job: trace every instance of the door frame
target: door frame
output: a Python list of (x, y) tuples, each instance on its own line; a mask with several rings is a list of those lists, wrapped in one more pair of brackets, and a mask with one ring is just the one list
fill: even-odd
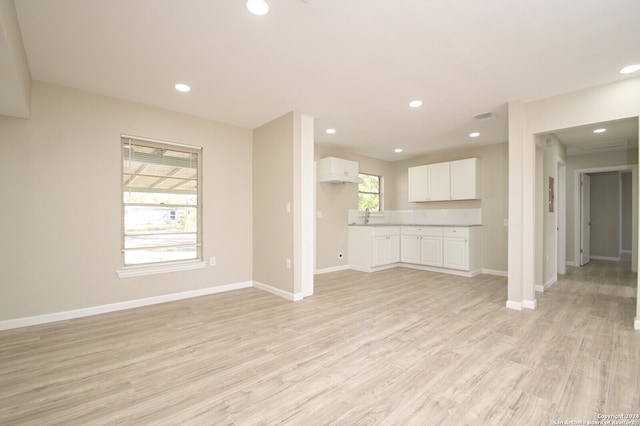
[[(617, 171), (632, 171), (632, 185), (636, 186), (632, 190), (632, 196), (636, 197), (637, 192), (638, 172), (638, 165), (617, 165), (619, 166), (598, 167), (594, 168), (578, 169), (574, 170), (574, 185), (573, 189), (574, 195), (574, 210), (573, 214), (574, 218), (574, 261), (570, 266), (580, 266), (580, 236), (581, 232), (580, 225), (581, 210), (580, 189), (580, 179), (582, 174), (586, 174)], [(638, 203), (636, 198), (632, 202), (632, 216), (634, 219), (632, 225), (632, 231), (634, 236), (638, 235)], [(632, 271), (637, 272), (637, 249), (637, 240), (632, 245)]]
[[(580, 195), (580, 202), (579, 206), (580, 212), (580, 243), (578, 247), (579, 251), (578, 266), (583, 266), (590, 262), (591, 256), (590, 232), (591, 228), (591, 195), (590, 197), (591, 186), (590, 182), (591, 178), (590, 174), (586, 173), (580, 173), (580, 183), (578, 191)], [(588, 221), (587, 225), (584, 221)]]
[(556, 271), (556, 279), (558, 274), (562, 275), (566, 274), (566, 237), (567, 233), (566, 226), (567, 221), (566, 206), (566, 162), (557, 156), (557, 176), (556, 193), (557, 191), (556, 225), (557, 260)]

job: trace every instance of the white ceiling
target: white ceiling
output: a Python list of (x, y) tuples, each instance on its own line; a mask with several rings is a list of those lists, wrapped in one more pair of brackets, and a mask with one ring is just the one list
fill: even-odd
[[(32, 78), (250, 128), (255, 128), (294, 109), (316, 118), (316, 142), (343, 146), (355, 152), (393, 161), (437, 150), (507, 141), (507, 101), (519, 99), (529, 101), (627, 78), (617, 72), (622, 66), (640, 62), (640, 0), (490, 0), (402, 0), (270, 0), (272, 12), (262, 18), (248, 14), (241, 0), (14, 0)], [(473, 120), (472, 115), (492, 110), (499, 118), (482, 121)], [(189, 94), (178, 93), (172, 86), (180, 81), (193, 87)], [(415, 110), (407, 106), (412, 99), (422, 99), (425, 105)], [(467, 137), (472, 130), (482, 132), (477, 139)], [(338, 131), (332, 136), (323, 131), (330, 126)], [(404, 154), (393, 154), (394, 147), (404, 148)]]
[[(574, 128), (564, 129), (554, 132), (555, 135), (567, 149), (567, 155), (579, 155), (592, 154), (607, 151), (634, 148), (638, 148), (638, 119), (635, 117), (632, 118), (598, 123)], [(597, 129), (605, 129), (604, 132), (593, 133)]]

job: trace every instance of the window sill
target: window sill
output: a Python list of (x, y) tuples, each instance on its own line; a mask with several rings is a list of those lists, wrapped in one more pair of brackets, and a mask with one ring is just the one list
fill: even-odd
[(203, 261), (194, 261), (192, 262), (176, 263), (157, 265), (134, 266), (124, 267), (116, 271), (119, 278), (125, 278), (139, 276), (176, 272), (188, 270), (201, 269), (206, 267), (207, 263)]

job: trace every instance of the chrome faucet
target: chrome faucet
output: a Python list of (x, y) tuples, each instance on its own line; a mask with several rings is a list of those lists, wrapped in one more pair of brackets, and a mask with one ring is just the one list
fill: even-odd
[(367, 209), (366, 207), (364, 217), (364, 223), (367, 224), (369, 223), (370, 212), (368, 207)]

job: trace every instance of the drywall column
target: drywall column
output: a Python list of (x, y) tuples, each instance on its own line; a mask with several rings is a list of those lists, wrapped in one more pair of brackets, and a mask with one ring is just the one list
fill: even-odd
[(293, 113), (289, 113), (257, 128), (253, 132), (253, 286), (291, 300), (299, 299), (303, 295), (295, 293), (293, 264), (294, 254), (293, 190), (294, 174), (293, 142), (294, 138)]
[(294, 175), (293, 187), (294, 193), (293, 203), (294, 211), (294, 294), (300, 294), (304, 297), (311, 296), (314, 291), (313, 281), (314, 271), (314, 249), (315, 245), (314, 232), (315, 217), (314, 213), (315, 191), (314, 152), (314, 118), (294, 111), (293, 118), (294, 131), (293, 135), (294, 143), (293, 147)]
[(313, 254), (314, 240), (313, 187), (314, 183), (313, 164), (313, 118), (296, 112), (291, 112), (254, 130), (253, 137), (253, 286), (291, 300), (300, 300), (305, 296), (313, 294)]
[(509, 251), (508, 266), (508, 299), (505, 305), (509, 308), (519, 310), (526, 308), (534, 309), (537, 305), (534, 294), (535, 256), (535, 162), (536, 154), (534, 137), (527, 137), (525, 106), (521, 101), (509, 102), (508, 110), (509, 114), (509, 224), (508, 247)]

